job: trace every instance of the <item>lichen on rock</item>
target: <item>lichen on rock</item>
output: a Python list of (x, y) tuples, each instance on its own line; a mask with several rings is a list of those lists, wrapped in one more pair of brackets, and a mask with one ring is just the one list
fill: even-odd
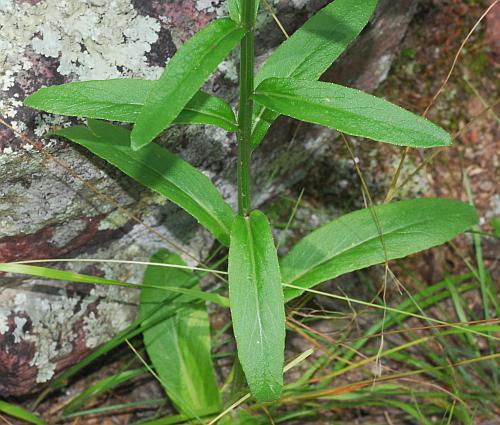
[(23, 64), (21, 53), (28, 47), (32, 47), (33, 51), (47, 57), (58, 58), (60, 62), (57, 71), (62, 75), (72, 75), (80, 79), (103, 79), (123, 76), (124, 72), (118, 68), (125, 68), (125, 74), (155, 77), (162, 69), (153, 69), (146, 63), (145, 54), (157, 39), (157, 34), (160, 29), (160, 23), (154, 18), (139, 15), (128, 0), (114, 0), (110, 2), (98, 2), (90, 0), (74, 1), (44, 0), (34, 5), (24, 2), (17, 2), (0, 8), (1, 33), (0, 50), (6, 56), (6, 63), (13, 73)]
[[(103, 2), (92, 0), (72, 1), (44, 0), (32, 5), (28, 2), (0, 0), (0, 57), (2, 57), (2, 69), (0, 73), (0, 107), (0, 115), (13, 120), (12, 124), (17, 131), (25, 131), (22, 125), (23, 119), (15, 120), (22, 105), (22, 100), (17, 92), (13, 93), (16, 83), (22, 86), (29, 83), (30, 75), (41, 73), (48, 79), (56, 72), (61, 76), (67, 76), (77, 80), (106, 79), (127, 76), (154, 79), (160, 75), (162, 67), (149, 65), (146, 55), (158, 38), (161, 23), (158, 19), (138, 14), (129, 0), (114, 0), (110, 2)], [(43, 65), (52, 61), (58, 61), (55, 69)], [(36, 133), (40, 136), (48, 129), (43, 125)], [(35, 59), (36, 55), (44, 59)]]

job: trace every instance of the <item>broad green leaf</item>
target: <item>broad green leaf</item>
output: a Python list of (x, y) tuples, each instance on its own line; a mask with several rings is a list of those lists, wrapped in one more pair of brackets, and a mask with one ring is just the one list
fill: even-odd
[(300, 80), (271, 78), (261, 83), (255, 90), (254, 100), (270, 109), (303, 121), (319, 124), (351, 135), (364, 137), (374, 140), (396, 145), (423, 148), (446, 146), (451, 144), (452, 140), (449, 134), (439, 127), (427, 120), (383, 99), (371, 95), (358, 90), (330, 83)]
[[(242, 23), (241, 13), (242, 7), (241, 2), (246, 0), (228, 0), (228, 11), (231, 19), (237, 23), (240, 24)], [(260, 0), (254, 0), (255, 2), (255, 18), (257, 17)]]
[(142, 285), (94, 276), (82, 274), (44, 267), (34, 266), (18, 263), (0, 263), (0, 272), (16, 273), (23, 274), (51, 279), (91, 284), (96, 284), (118, 286), (140, 289), (142, 287), (146, 287), (153, 289), (170, 292), (187, 296), (194, 300), (202, 300), (214, 303), (225, 307), (229, 307), (228, 299), (217, 294), (192, 289), (173, 287), (167, 287), (155, 285)]
[[(145, 330), (143, 334), (147, 353), (168, 395), (180, 412), (190, 417), (203, 414), (208, 410), (216, 412), (222, 407), (220, 395), (217, 386), (212, 365), (209, 320), (205, 304), (200, 302), (189, 304), (185, 303), (174, 316)], [(192, 288), (192, 273), (184, 269), (178, 269), (155, 266), (148, 266), (144, 276), (144, 284), (178, 288)], [(140, 317), (145, 320), (161, 315), (162, 311), (156, 311), (159, 305), (182, 301), (174, 301), (168, 292), (150, 288), (141, 288)], [(161, 249), (151, 258), (150, 262), (185, 265), (180, 256)]]
[[(0, 412), (4, 413), (8, 415), (32, 424), (39, 425), (46, 425), (46, 422), (45, 422), (37, 416), (20, 406), (13, 404), (0, 400)], [(10, 423), (9, 421), (5, 423)]]
[[(317, 80), (347, 48), (367, 24), (379, 0), (335, 0), (314, 15), (273, 53), (258, 72), (255, 79), (256, 86), (267, 79), (275, 77), (283, 78), (288, 77), (307, 80)], [(261, 105), (255, 105), (252, 138), (252, 143), (254, 147), (258, 145), (264, 137), (272, 123), (280, 114)]]
[(196, 34), (182, 46), (168, 63), (163, 74), (149, 93), (145, 104), (136, 120), (131, 139), (133, 149), (136, 150), (148, 144), (165, 129), (170, 126), (189, 101), (198, 91), (209, 76), (238, 43), (246, 32), (228, 17), (213, 22)]
[(138, 152), (134, 152), (130, 146), (130, 132), (123, 128), (99, 121), (89, 120), (89, 127), (77, 126), (62, 129), (52, 133), (66, 138), (85, 147), (143, 185), (161, 194), (184, 209), (194, 217), (220, 241), (228, 246), (230, 230), (233, 218), (233, 212), (231, 208), (222, 198), (218, 191), (208, 178), (195, 168), (167, 150), (154, 143)]
[[(449, 199), (416, 199), (386, 204), (349, 213), (315, 230), (300, 241), (281, 261), (281, 275), (284, 283), (307, 288), (349, 272), (385, 262), (384, 244), (388, 260), (397, 259), (445, 243), (477, 223), (478, 219), (475, 209), (464, 203)], [(284, 298), (288, 301), (300, 295), (303, 291), (287, 287)], [(375, 210), (383, 236), (383, 245), (374, 215)]]
[(279, 266), (275, 247), (270, 227), (266, 217), (262, 212), (255, 211), (248, 217), (237, 216), (232, 226), (229, 254), (229, 294), (234, 333), (236, 338), (239, 359), (253, 396), (260, 401), (269, 401), (277, 399), (280, 395), (283, 382), (284, 347), (285, 333), (285, 316)]
[[(40, 89), (25, 99), (25, 105), (48, 112), (63, 115), (134, 123), (143, 107), (149, 93), (155, 85), (156, 81), (133, 79), (112, 79), (110, 80), (74, 82)], [(236, 122), (233, 111), (228, 103), (221, 99), (199, 90), (174, 120), (173, 124), (211, 124), (232, 132), (236, 131)]]

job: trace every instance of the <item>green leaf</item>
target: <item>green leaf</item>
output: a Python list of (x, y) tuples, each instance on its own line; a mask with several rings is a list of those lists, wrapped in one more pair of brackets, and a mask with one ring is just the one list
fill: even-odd
[[(288, 77), (307, 80), (317, 80), (347, 48), (367, 24), (379, 0), (335, 0), (321, 10), (312, 17), (287, 40), (277, 48), (257, 73), (255, 81), (256, 86), (265, 80), (274, 77)], [(258, 145), (264, 137), (272, 123), (280, 114), (257, 104), (254, 109), (254, 118), (252, 136), (252, 143), (254, 147)]]
[[(245, 0), (228, 0), (228, 11), (231, 19), (235, 22), (239, 24), (243, 23), (242, 22), (241, 15), (241, 11), (242, 9), (241, 2)], [(257, 17), (259, 6), (260, 0), (254, 0), (255, 2), (255, 18)]]
[(300, 80), (271, 78), (261, 83), (255, 91), (254, 100), (270, 109), (303, 121), (319, 124), (351, 135), (364, 137), (379, 141), (396, 145), (423, 148), (446, 146), (451, 144), (452, 140), (449, 134), (439, 127), (427, 120), (383, 99), (371, 95), (358, 90), (330, 83)]
[(500, 238), (500, 217), (493, 217), (490, 223), (493, 229), (494, 233), (494, 235), (498, 238)]
[(163, 74), (148, 95), (147, 100), (138, 117), (131, 136), (133, 150), (136, 150), (148, 144), (165, 129), (170, 126), (189, 101), (201, 87), (209, 76), (238, 43), (246, 32), (228, 17), (213, 22), (196, 34), (182, 46), (168, 63)]
[[(109, 80), (74, 82), (40, 89), (25, 99), (24, 104), (31, 107), (48, 112), (64, 115), (134, 123), (142, 109), (149, 93), (155, 85), (156, 81), (133, 79), (113, 79)], [(237, 126), (233, 111), (228, 103), (221, 99), (199, 90), (174, 120), (173, 124), (211, 124), (232, 132), (236, 131)]]
[[(110, 279), (49, 268), (28, 265), (20, 263), (0, 263), (0, 272), (16, 273), (52, 279), (82, 283), (108, 285), (126, 287), (138, 289), (146, 285), (142, 285)], [(228, 299), (215, 293), (210, 293), (202, 291), (190, 289), (174, 287), (166, 287), (155, 285), (147, 285), (148, 288), (171, 292), (188, 296), (194, 300), (202, 300), (214, 303), (225, 307), (229, 307)]]
[[(185, 304), (177, 311), (176, 315), (144, 331), (144, 340), (147, 353), (168, 395), (180, 412), (191, 418), (209, 411), (214, 412), (220, 411), (222, 405), (214, 374), (211, 356), (209, 319), (205, 303)], [(193, 273), (185, 270), (155, 266), (148, 266), (144, 276), (144, 283), (169, 287), (192, 288)], [(141, 291), (140, 306), (140, 318), (149, 319), (161, 314), (161, 311), (156, 311), (159, 304), (172, 304), (172, 296), (167, 292), (144, 287)], [(151, 262), (185, 265), (180, 256), (161, 249), (151, 258)]]
[[(385, 262), (384, 247), (374, 217), (374, 210), (367, 208), (347, 214), (315, 230), (300, 241), (281, 261), (281, 275), (284, 283), (307, 288), (349, 272)], [(477, 223), (478, 219), (475, 209), (464, 203), (449, 199), (416, 199), (381, 205), (374, 208), (380, 224), (388, 260), (397, 259), (445, 243)], [(302, 294), (301, 290), (286, 288), (284, 300), (288, 301)]]
[(225, 101), (217, 97), (208, 94), (202, 91), (198, 91), (195, 95), (187, 104), (181, 112), (173, 122), (173, 124), (207, 124), (216, 126), (230, 132), (237, 132), (237, 122), (233, 111), (230, 105)]
[(229, 294), (233, 326), (240, 361), (252, 394), (258, 401), (269, 401), (277, 399), (280, 395), (283, 382), (284, 347), (285, 333), (285, 317), (279, 265), (276, 251), (270, 227), (266, 217), (262, 212), (255, 211), (248, 217), (237, 216), (232, 226), (229, 254)]
[(47, 425), (44, 421), (29, 411), (17, 405), (13, 404), (0, 400), (0, 411), (6, 414), (29, 423), (37, 425)]
[(192, 215), (220, 241), (228, 246), (230, 230), (233, 218), (233, 212), (231, 208), (222, 198), (218, 191), (208, 178), (195, 168), (167, 150), (154, 143), (138, 152), (134, 152), (130, 146), (130, 132), (123, 128), (99, 121), (89, 120), (89, 127), (77, 126), (62, 129), (52, 133), (66, 138), (85, 147), (143, 185), (163, 195)]

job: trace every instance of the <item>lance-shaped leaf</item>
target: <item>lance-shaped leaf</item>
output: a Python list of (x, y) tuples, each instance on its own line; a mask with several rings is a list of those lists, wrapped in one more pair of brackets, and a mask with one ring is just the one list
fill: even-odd
[[(189, 418), (210, 412), (217, 412), (221, 407), (221, 400), (214, 373), (211, 356), (210, 330), (207, 310), (204, 302), (180, 304), (175, 315), (143, 331), (146, 350), (157, 374), (168, 395), (178, 410)], [(143, 279), (144, 284), (178, 288), (199, 289), (198, 285), (193, 286), (193, 273), (183, 269), (168, 268), (157, 266), (148, 266)], [(154, 318), (163, 314), (159, 306), (182, 302), (183, 295), (174, 301), (172, 295), (165, 291), (146, 287), (141, 289), (140, 306), (140, 317), (144, 320)], [(150, 262), (185, 265), (182, 259), (177, 255), (161, 249), (151, 258)]]
[(219, 192), (207, 177), (188, 163), (160, 146), (153, 144), (138, 152), (134, 152), (130, 146), (130, 132), (124, 128), (99, 121), (89, 120), (89, 128), (81, 126), (65, 128), (57, 131), (53, 134), (64, 137), (84, 147), (118, 168), (123, 172), (145, 186), (163, 195), (192, 215), (220, 241), (228, 246), (231, 225), (233, 218), (233, 212), (231, 208), (222, 198)]
[[(379, 0), (335, 0), (321, 10), (312, 17), (287, 40), (275, 50), (256, 75), (255, 82), (256, 86), (265, 80), (274, 77), (282, 78), (287, 77), (308, 80), (317, 80), (347, 48), (367, 24)], [(273, 121), (278, 117), (279, 113), (268, 109), (261, 105), (256, 105), (254, 111), (254, 118), (252, 136), (252, 146), (258, 145), (266, 134)]]
[(252, 394), (260, 401), (270, 401), (279, 397), (283, 383), (284, 346), (285, 334), (285, 318), (282, 289), (278, 259), (270, 227), (266, 217), (262, 212), (254, 211), (247, 217), (237, 216), (232, 226), (229, 256), (229, 298), (234, 332), (236, 339), (239, 358)]
[[(133, 79), (112, 79), (110, 80), (74, 82), (65, 84), (42, 88), (25, 99), (25, 105), (48, 112), (63, 115), (134, 123), (156, 81)], [(199, 90), (174, 120), (172, 124), (211, 124), (232, 132), (236, 131), (236, 122), (233, 111), (228, 103), (221, 99)]]
[[(307, 288), (349, 272), (385, 262), (387, 254), (387, 260), (397, 259), (445, 243), (477, 223), (478, 219), (476, 212), (471, 206), (451, 199), (416, 199), (381, 205), (349, 213), (315, 230), (300, 241), (281, 261), (281, 272), (284, 283)], [(285, 299), (288, 301), (300, 295), (303, 291), (285, 287)], [(382, 238), (375, 220), (379, 221)]]
[(397, 145), (421, 148), (437, 147), (450, 145), (452, 141), (450, 135), (442, 129), (424, 118), (408, 111), (383, 99), (371, 95), (358, 90), (330, 83), (300, 80), (272, 78), (261, 83), (255, 91), (254, 100), (270, 109), (300, 120), (325, 126), (351, 135), (364, 137), (374, 140)]
[(132, 148), (138, 149), (148, 144), (165, 129), (170, 126), (189, 101), (201, 87), (208, 77), (238, 43), (246, 32), (228, 17), (213, 22), (196, 34), (182, 46), (168, 63), (163, 74), (149, 93), (147, 100), (138, 117), (132, 133)]

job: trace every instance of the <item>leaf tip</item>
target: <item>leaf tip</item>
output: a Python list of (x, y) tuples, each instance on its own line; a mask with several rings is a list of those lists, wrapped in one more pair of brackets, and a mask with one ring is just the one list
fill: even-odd
[(451, 135), (445, 130), (441, 127), (431, 122), (431, 125), (435, 127), (435, 141), (437, 142), (434, 147), (447, 147), (452, 145), (453, 143), (453, 139)]

